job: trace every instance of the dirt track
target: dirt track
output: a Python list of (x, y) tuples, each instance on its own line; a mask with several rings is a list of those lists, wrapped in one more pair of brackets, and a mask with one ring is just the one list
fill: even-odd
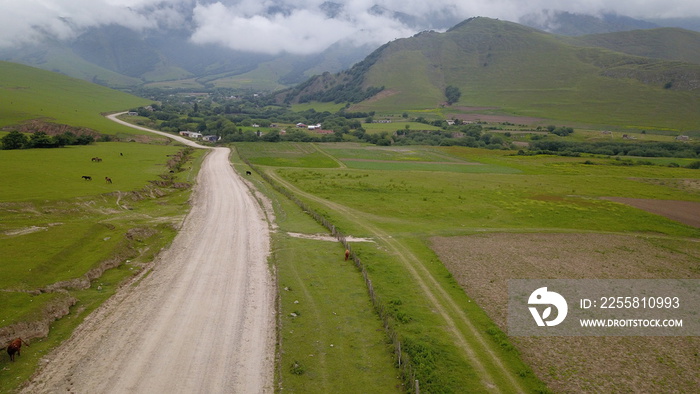
[(229, 148), (215, 148), (207, 155), (198, 178), (191, 211), (170, 248), (159, 255), (151, 271), (132, 286), (126, 286), (80, 325), (72, 337), (46, 358), (46, 364), (22, 391), (28, 393), (47, 392), (108, 393), (256, 393), (273, 391), (274, 346), (274, 286), (267, 264), (269, 249), (269, 230), (263, 212), (240, 177), (234, 172), (229, 162)]

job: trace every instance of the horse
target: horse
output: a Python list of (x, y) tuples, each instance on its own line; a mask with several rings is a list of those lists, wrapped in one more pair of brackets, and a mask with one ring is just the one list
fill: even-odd
[(345, 251), (345, 261), (347, 261), (349, 257), (350, 253), (350, 252), (347, 248)]
[(82, 178), (83, 179), (87, 181), (91, 181), (92, 180), (91, 176), (89, 176), (83, 175)]
[(91, 160), (94, 162), (101, 162), (102, 160), (101, 158), (97, 157), (93, 157)]
[(111, 184), (112, 184), (112, 181), (110, 177), (105, 177), (105, 179), (106, 183)]
[(252, 172), (250, 171), (246, 171), (246, 175), (252, 175)]
[(16, 353), (18, 357), (19, 356), (21, 355), (20, 352), (22, 344), (25, 344), (28, 348), (29, 346), (30, 345), (20, 338), (17, 338), (11, 342), (7, 347), (7, 352), (10, 357), (10, 361), (14, 362), (15, 354)]

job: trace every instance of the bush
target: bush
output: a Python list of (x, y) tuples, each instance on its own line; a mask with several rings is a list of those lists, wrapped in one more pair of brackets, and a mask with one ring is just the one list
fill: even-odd
[(22, 149), (28, 147), (29, 140), (24, 134), (18, 131), (13, 131), (8, 134), (2, 138), (3, 149), (7, 150), (18, 149)]
[(694, 169), (700, 169), (700, 161), (694, 161), (685, 166), (685, 168)]

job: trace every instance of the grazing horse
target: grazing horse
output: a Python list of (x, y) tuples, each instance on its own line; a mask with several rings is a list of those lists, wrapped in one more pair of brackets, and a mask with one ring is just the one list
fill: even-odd
[(349, 257), (350, 253), (350, 252), (347, 248), (345, 251), (345, 261), (347, 261)]
[(22, 344), (25, 344), (28, 348), (29, 346), (30, 345), (20, 338), (17, 338), (11, 342), (7, 347), (7, 352), (10, 357), (10, 361), (14, 362), (15, 354), (16, 353), (18, 357), (19, 356), (21, 355), (20, 352)]
[(106, 183), (111, 184), (112, 184), (112, 181), (110, 177), (105, 177), (105, 179)]
[(250, 171), (246, 171), (246, 175), (252, 175), (252, 172)]
[(82, 179), (89, 181), (93, 180), (92, 179), (91, 176), (88, 176), (84, 175), (83, 174)]
[(94, 162), (101, 162), (102, 160), (101, 158), (97, 157), (93, 157), (91, 160)]

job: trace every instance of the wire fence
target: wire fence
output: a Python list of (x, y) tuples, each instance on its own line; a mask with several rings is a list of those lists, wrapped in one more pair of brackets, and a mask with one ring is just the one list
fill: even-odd
[(419, 392), (419, 383), (416, 377), (415, 369), (408, 355), (402, 351), (402, 345), (398, 335), (392, 324), (392, 318), (386, 305), (376, 293), (374, 287), (366, 269), (360, 258), (353, 252), (352, 248), (345, 235), (341, 232), (328, 220), (309, 206), (281, 184), (255, 166), (243, 156), (239, 155), (242, 161), (248, 166), (275, 190), (289, 199), (302, 209), (306, 213), (323, 226), (342, 244), (349, 253), (349, 257), (363, 277), (373, 308), (382, 321), (385, 333), (393, 345), (393, 350), (397, 367), (399, 369), (406, 388), (408, 392)]

